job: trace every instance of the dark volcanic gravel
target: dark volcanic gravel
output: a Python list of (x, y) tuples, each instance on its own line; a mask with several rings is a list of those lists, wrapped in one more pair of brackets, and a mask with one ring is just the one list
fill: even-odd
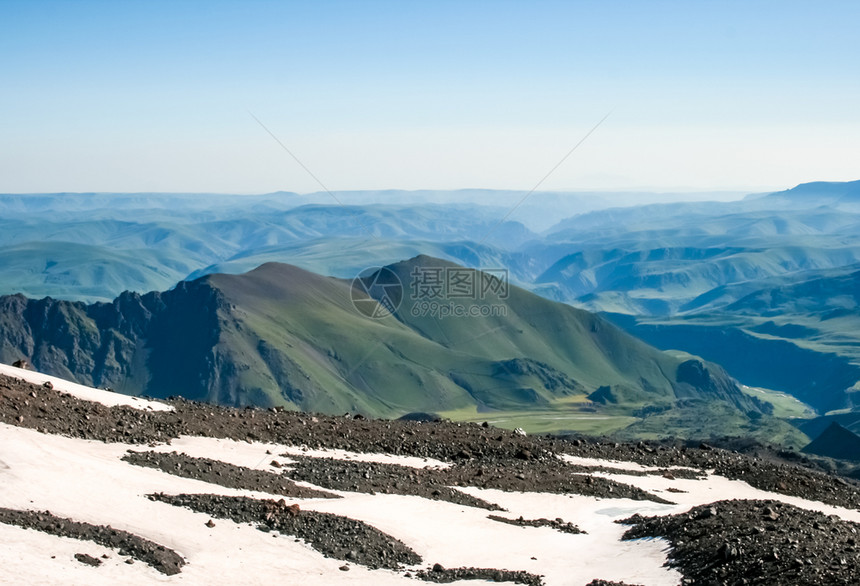
[(513, 519), (496, 515), (489, 515), (488, 518), (495, 521), (517, 526), (526, 527), (550, 527), (560, 532), (572, 534), (583, 534), (585, 532), (572, 523), (566, 522), (562, 519), (558, 518), (551, 520), (544, 518), (528, 520), (521, 517)]
[(101, 565), (103, 562), (99, 559), (84, 553), (77, 553), (73, 556), (76, 560), (84, 564), (96, 567)]
[(425, 581), (437, 583), (449, 583), (460, 580), (479, 580), (493, 582), (509, 582), (534, 586), (540, 586), (544, 584), (541, 577), (524, 571), (516, 571), (469, 567), (447, 569), (437, 564), (430, 570), (422, 570), (415, 573), (415, 577)]
[[(0, 394), (9, 401), (0, 401), (0, 422), (83, 439), (140, 444), (166, 441), (184, 435), (275, 442), (292, 445), (432, 458), (457, 464), (444, 472), (444, 482), (450, 486), (467, 485), (504, 490), (570, 493), (607, 498), (627, 498), (668, 502), (635, 487), (601, 478), (571, 475), (569, 467), (553, 455), (561, 442), (538, 436), (523, 436), (513, 432), (473, 424), (355, 419), (291, 412), (275, 409), (233, 409), (181, 400), (171, 401), (175, 412), (151, 412), (125, 407), (108, 407), (0, 375)], [(364, 492), (377, 491), (366, 482)], [(393, 480), (386, 488), (396, 491)]]
[(299, 458), (294, 468), (287, 472), (292, 478), (334, 490), (346, 490), (370, 493), (380, 492), (384, 493), (414, 495), (493, 510), (503, 510), (499, 506), (447, 487), (452, 486), (472, 486), (512, 491), (546, 492), (563, 494), (569, 493), (608, 498), (626, 498), (664, 503), (669, 502), (633, 486), (602, 478), (571, 474), (567, 464), (554, 457), (526, 461), (520, 458), (506, 459), (488, 457), (477, 462), (461, 460), (448, 468), (436, 468), (416, 469), (404, 466), (322, 458)]
[(540, 492), (562, 494), (576, 494), (601, 498), (626, 498), (634, 500), (646, 500), (666, 504), (673, 504), (668, 501), (634, 486), (601, 477), (573, 474), (568, 464), (556, 457), (528, 459), (516, 458), (511, 459), (489, 458), (459, 462), (447, 469), (440, 471), (448, 484), (509, 491)]
[(234, 489), (251, 490), (295, 498), (339, 498), (337, 495), (297, 485), (283, 475), (233, 465), (219, 461), (205, 458), (194, 458), (181, 453), (139, 452), (130, 451), (121, 459), (132, 464), (156, 469), (181, 477), (194, 479)]
[(857, 544), (860, 525), (820, 513), (805, 510), (775, 501), (722, 501), (697, 507), (687, 513), (673, 516), (645, 518), (637, 515), (621, 522), (632, 525), (623, 538), (664, 537), (671, 542), (670, 564), (684, 574), (684, 583), (694, 585), (729, 584), (808, 585), (855, 585), (860, 583), (860, 549)]
[[(138, 444), (162, 442), (184, 435), (266, 441), (292, 445), (432, 458), (457, 464), (446, 473), (449, 487), (464, 484), (488, 488), (582, 494), (600, 497), (620, 497), (659, 500), (633, 487), (599, 478), (571, 475), (576, 469), (560, 462), (552, 455), (564, 453), (587, 457), (632, 461), (656, 467), (685, 466), (703, 470), (715, 469), (719, 474), (745, 481), (758, 488), (860, 510), (860, 483), (836, 477), (808, 467), (803, 461), (793, 462), (783, 453), (764, 451), (743, 455), (728, 450), (666, 442), (621, 443), (579, 438), (563, 439), (522, 435), (496, 428), (446, 422), (389, 421), (315, 415), (272, 409), (234, 409), (180, 400), (171, 402), (176, 412), (150, 412), (124, 407), (106, 407), (0, 374), (0, 422), (78, 438)], [(684, 472), (669, 471), (680, 478)]]
[(335, 490), (420, 496), (428, 499), (444, 501), (491, 510), (502, 510), (500, 506), (448, 487), (443, 476), (436, 469), (418, 469), (400, 465), (339, 460), (331, 458), (318, 458), (287, 456), (295, 460), (295, 464), (288, 465), (286, 472), (294, 479)]
[(860, 509), (860, 486), (856, 482), (825, 473), (778, 462), (749, 458), (720, 449), (714, 467), (715, 473), (736, 480), (742, 480), (754, 487), (763, 490), (818, 501), (832, 505), (855, 509)]
[[(758, 445), (752, 447), (728, 442), (730, 446), (749, 451), (744, 454), (703, 444), (693, 447), (680, 442), (640, 442), (636, 444), (577, 438), (557, 446), (562, 451), (577, 456), (637, 462), (644, 465), (661, 467), (682, 466), (714, 471), (731, 479), (742, 480), (756, 488), (852, 509), (860, 509), (860, 482), (832, 475), (813, 467), (813, 463), (800, 458), (795, 454)], [(681, 478), (672, 469), (671, 474)]]
[(180, 400), (165, 401), (176, 409), (172, 412), (152, 412), (126, 407), (107, 407), (97, 403), (83, 400), (0, 374), (0, 422), (82, 439), (143, 444), (166, 441), (183, 435), (263, 441), (292, 445), (432, 458), (450, 462), (465, 459), (495, 457), (507, 459), (525, 455), (545, 456), (549, 453), (540, 438), (522, 436), (510, 431), (467, 424), (358, 419), (293, 412), (275, 408), (265, 410), (253, 408), (238, 409)]
[(219, 518), (230, 519), (238, 523), (251, 523), (266, 531), (275, 531), (301, 539), (325, 556), (363, 565), (372, 568), (400, 569), (402, 565), (413, 565), (421, 563), (421, 557), (398, 540), (360, 521), (328, 513), (301, 510), (298, 505), (288, 505), (282, 500), (278, 501), (211, 495), (177, 495), (149, 494), (150, 499), (184, 507)]
[[(185, 562), (175, 551), (131, 533), (106, 526), (100, 526), (55, 516), (49, 512), (28, 511), (0, 508), (0, 522), (7, 524), (40, 531), (53, 535), (91, 541), (106, 547), (117, 549), (121, 555), (126, 555), (146, 563), (162, 573), (169, 575), (178, 574)], [(84, 563), (88, 563), (79, 558)]]

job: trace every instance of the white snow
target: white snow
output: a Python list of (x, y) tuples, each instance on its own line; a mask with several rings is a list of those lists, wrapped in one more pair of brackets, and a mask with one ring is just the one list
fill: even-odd
[(629, 462), (592, 458), (581, 457), (568, 454), (563, 454), (558, 457), (570, 464), (589, 467), (599, 467), (638, 472), (651, 472), (661, 470), (689, 470), (699, 472), (698, 469), (680, 466), (662, 467), (650, 467), (634, 462)]
[[(70, 583), (112, 586), (128, 582), (135, 583), (157, 582), (162, 575), (148, 565), (140, 562), (129, 565), (113, 550), (94, 543), (70, 538), (52, 536), (45, 533), (0, 523), (0, 541), (5, 545), (0, 551), (0, 584)], [(76, 561), (73, 556), (78, 553), (85, 553), (102, 560), (103, 564), (97, 571)], [(107, 559), (101, 557), (107, 555)]]
[(0, 374), (24, 380), (31, 383), (39, 385), (50, 382), (55, 390), (66, 393), (83, 400), (97, 402), (107, 406), (127, 406), (135, 408), (156, 411), (172, 411), (173, 407), (166, 404), (85, 386), (59, 378), (28, 370), (0, 363)]
[[(273, 498), (266, 494), (225, 488), (125, 463), (119, 460), (130, 446), (66, 438), (0, 424), (0, 507), (34, 510), (48, 510), (59, 516), (129, 531), (175, 550), (189, 562), (178, 576), (167, 577), (150, 568), (141, 573), (138, 561), (120, 582), (128, 584), (146, 584), (156, 582), (225, 585), (248, 583), (249, 576), (260, 582), (281, 583), (286, 575), (294, 582), (323, 585), (337, 583), (384, 584), (405, 581), (393, 572), (364, 570), (357, 566), (349, 572), (338, 571), (343, 561), (328, 559), (305, 545), (284, 536), (275, 538), (252, 527), (217, 518), (215, 528), (206, 527), (209, 516), (163, 503), (148, 500), (145, 495), (153, 492), (180, 493), (208, 493)], [(46, 535), (24, 541), (30, 544), (22, 549), (14, 541), (6, 542), (0, 550), (0, 581), (31, 584), (92, 583), (89, 577), (75, 583), (67, 568), (79, 569), (80, 563), (70, 557), (66, 546), (54, 545), (60, 538)], [(51, 569), (30, 558), (36, 540), (45, 557), (56, 555), (68, 563), (55, 566), (56, 573), (45, 573)], [(76, 552), (92, 553), (92, 543), (80, 542)], [(7, 561), (17, 564), (19, 574), (11, 575), (5, 571)], [(85, 568), (91, 573), (97, 575), (102, 568)]]
[[(695, 506), (726, 499), (742, 499), (749, 500), (768, 499), (780, 501), (805, 509), (839, 516), (842, 520), (860, 522), (860, 511), (832, 506), (819, 502), (762, 490), (753, 487), (747, 483), (739, 480), (732, 480), (716, 474), (708, 474), (704, 480), (683, 479), (677, 478), (673, 480), (657, 475), (638, 477), (597, 472), (592, 475), (630, 484), (679, 504), (671, 514), (684, 512)], [(684, 492), (679, 493), (667, 491), (670, 487)]]
[[(725, 477), (711, 473), (706, 474), (697, 469), (675, 466), (666, 468), (644, 466), (639, 463), (577, 457), (565, 454), (560, 457), (569, 463), (584, 466), (607, 468), (619, 470), (618, 475), (607, 472), (589, 472), (591, 476), (601, 477), (636, 486), (651, 493), (678, 504), (679, 508), (673, 508), (671, 514), (681, 513), (699, 505), (726, 499), (742, 499), (751, 500), (768, 499), (781, 501), (804, 509), (836, 515), (845, 520), (860, 522), (860, 511), (827, 505), (823, 503), (761, 490), (739, 480), (731, 480)], [(693, 470), (707, 476), (702, 480), (678, 478), (670, 479), (661, 475), (633, 476), (623, 474), (623, 471), (644, 472), (651, 472), (659, 470)], [(672, 492), (669, 488), (682, 492)]]
[(337, 459), (360, 462), (391, 464), (416, 468), (447, 468), (450, 464), (434, 459), (384, 454), (362, 453), (336, 449), (316, 449), (278, 444), (259, 442), (238, 441), (229, 439), (183, 436), (153, 449), (159, 452), (180, 452), (192, 457), (216, 459), (235, 465), (255, 469), (267, 469), (271, 471), (278, 471), (270, 465), (273, 460), (282, 466), (288, 466), (292, 461), (287, 455)]
[[(71, 556), (78, 552), (102, 555), (102, 550), (92, 544), (6, 527), (3, 534), (27, 534), (27, 538), (5, 541), (0, 553), (0, 578), (39, 585), (65, 580), (69, 583), (107, 583), (124, 570), (122, 581), (129, 584), (164, 582), (223, 584), (247, 583), (248, 575), (261, 583), (271, 581), (316, 584), (374, 584), (415, 583), (395, 572), (354, 567), (347, 573), (338, 569), (344, 562), (326, 558), (302, 543), (216, 518), (214, 529), (204, 526), (209, 516), (144, 498), (147, 493), (208, 493), (273, 498), (273, 495), (230, 489), (121, 462), (121, 457), (131, 446), (68, 438), (0, 424), (0, 507), (50, 511), (55, 515), (126, 530), (179, 551), (189, 562), (178, 576), (166, 577), (139, 562), (131, 566), (110, 562), (111, 569), (84, 567)], [(584, 584), (597, 576), (657, 585), (678, 583), (678, 575), (664, 568), (664, 543), (659, 540), (620, 543), (623, 528), (610, 521), (635, 512), (658, 512), (660, 505), (627, 501), (601, 501), (589, 498), (465, 489), (509, 508), (508, 517), (563, 517), (589, 531), (588, 535), (567, 535), (548, 528), (521, 528), (486, 519), (489, 511), (409, 496), (356, 494), (342, 491), (343, 499), (286, 499), (301, 504), (302, 508), (346, 515), (366, 522), (404, 541), (422, 556), (426, 565), (497, 567), (546, 574), (548, 585)], [(209, 458), (231, 453), (231, 462), (244, 465), (251, 461), (236, 457), (243, 442), (229, 442), (233, 450), (219, 450)], [(57, 556), (50, 564), (35, 563), (39, 556), (48, 558)], [(187, 437), (183, 449), (195, 444)]]
[[(73, 439), (0, 423), (0, 507), (51, 511), (54, 515), (125, 530), (175, 550), (189, 562), (177, 576), (166, 576), (139, 561), (129, 566), (118, 552), (95, 544), (0, 524), (0, 584), (209, 584), (213, 585), (295, 583), (305, 586), (417, 584), (401, 572), (368, 569), (348, 563), (350, 571), (341, 571), (344, 561), (327, 558), (304, 543), (287, 536), (261, 532), (252, 526), (215, 518), (215, 527), (206, 527), (209, 516), (145, 498), (148, 493), (205, 493), (270, 498), (281, 496), (230, 489), (121, 462), (127, 450), (180, 451), (191, 456), (216, 459), (236, 465), (278, 472), (271, 460), (288, 465), (291, 455), (338, 458), (416, 466), (444, 466), (439, 461), (329, 450), (309, 450), (294, 446), (185, 436), (154, 448)], [(596, 578), (653, 586), (679, 584), (681, 575), (665, 566), (667, 543), (660, 539), (620, 540), (627, 527), (613, 522), (634, 514), (669, 515), (718, 500), (771, 498), (860, 522), (860, 512), (757, 490), (745, 483), (710, 474), (703, 479), (671, 479), (658, 475), (634, 476), (622, 474), (624, 470), (651, 470), (638, 464), (566, 457), (567, 462), (619, 470), (592, 474), (634, 485), (678, 504), (566, 495), (507, 492), (466, 487), (456, 488), (507, 509), (501, 513), (413, 496), (365, 494), (331, 490), (343, 499), (285, 499), (306, 509), (334, 513), (361, 520), (403, 541), (423, 558), (422, 568), (438, 562), (447, 567), (469, 566), (523, 570), (544, 575), (547, 586), (581, 586)], [(588, 533), (573, 536), (547, 528), (517, 527), (488, 519), (489, 513), (510, 517), (561, 519), (575, 524)], [(75, 552), (108, 557), (100, 568), (87, 567), (74, 559)], [(91, 389), (83, 397), (99, 399), (113, 394)], [(26, 375), (38, 383), (33, 372), (15, 370), (13, 376)], [(54, 388), (70, 388), (61, 380)]]
[[(509, 511), (501, 513), (413, 497), (388, 495), (355, 497), (349, 500), (318, 501), (306, 507), (350, 516), (368, 523), (400, 539), (422, 555), (426, 561), (449, 567), (469, 566), (526, 570), (544, 576), (547, 585), (584, 585), (597, 577), (653, 586), (678, 584), (681, 575), (664, 567), (667, 543), (661, 539), (624, 542), (619, 541), (626, 528), (612, 522), (638, 512), (656, 514), (667, 509), (662, 505), (624, 500), (602, 501), (591, 497), (528, 493), (517, 493), (461, 487), (464, 492), (501, 505)], [(575, 535), (562, 533), (549, 528), (523, 528), (487, 519), (491, 513), (513, 518), (561, 518), (575, 523), (588, 533)]]

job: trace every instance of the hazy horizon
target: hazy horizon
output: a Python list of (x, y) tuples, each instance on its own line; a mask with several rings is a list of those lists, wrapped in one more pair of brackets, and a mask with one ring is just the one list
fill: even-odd
[(855, 24), (860, 18), (860, 3), (836, 1), (827, 4), (729, 1), (721, 3), (594, 1), (396, 3), (387, 1), (269, 2), (134, 2), (10, 0), (0, 4), (0, 19), (5, 25), (0, 47), (5, 90), (0, 97), (0, 192), (191, 192), (252, 193), (400, 189), (452, 190), (472, 186), (528, 192), (544, 178), (541, 191), (770, 191), (816, 180), (854, 180), (860, 155), (860, 79), (855, 74)]

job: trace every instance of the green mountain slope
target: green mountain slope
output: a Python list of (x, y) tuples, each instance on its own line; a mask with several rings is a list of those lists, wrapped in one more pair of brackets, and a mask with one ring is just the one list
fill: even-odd
[[(426, 301), (411, 290), (416, 273), (466, 269), (431, 257), (419, 257), (386, 267), (404, 286), (402, 301), (395, 313), (373, 320), (356, 309), (353, 300), (377, 303), (352, 281), (324, 277), (288, 265), (269, 263), (243, 275), (210, 275), (163, 293), (123, 294), (112, 303), (88, 305), (44, 299), (36, 301), (17, 296), (0, 298), (0, 360), (8, 362), (27, 355), (39, 370), (131, 393), (158, 396), (179, 395), (233, 405), (279, 406), (332, 413), (352, 412), (391, 417), (415, 411), (482, 414), (531, 413), (538, 418), (561, 413), (593, 421), (607, 418), (630, 423), (652, 412), (718, 402), (743, 418), (766, 410), (762, 403), (742, 393), (719, 367), (657, 351), (593, 314), (545, 299), (516, 287), (488, 292), (481, 298), (447, 297), (445, 307), (459, 306), (462, 318), (426, 310)], [(574, 429), (570, 421), (559, 420), (554, 429)], [(691, 425), (681, 435), (696, 435)], [(471, 272), (480, 280), (486, 274)]]

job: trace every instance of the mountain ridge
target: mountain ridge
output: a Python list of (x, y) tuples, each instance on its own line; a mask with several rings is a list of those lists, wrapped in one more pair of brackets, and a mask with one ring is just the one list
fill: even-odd
[[(741, 392), (719, 367), (692, 360), (678, 359), (644, 344), (592, 313), (547, 300), (511, 285), (507, 299), (465, 300), (463, 307), (483, 307), (481, 303), (496, 303), (507, 315), (448, 319), (418, 314), (421, 300), (404, 295), (403, 305), (392, 315), (375, 321), (357, 311), (350, 298), (357, 293), (350, 281), (321, 276), (290, 265), (269, 262), (244, 275), (209, 275), (162, 293), (125, 293), (109, 304), (27, 299), (20, 295), (0, 298), (0, 360), (10, 361), (26, 354), (38, 369), (96, 386), (110, 386), (123, 392), (164, 397), (172, 395), (230, 405), (279, 406), (332, 413), (345, 411), (393, 417), (413, 411), (454, 411), (468, 408), (496, 412), (571, 404), (588, 407), (586, 396), (600, 386), (608, 386), (620, 404), (629, 407), (659, 404), (668, 410), (679, 398), (723, 402), (743, 412), (761, 411), (763, 406)], [(385, 267), (406, 283), (415, 270), (472, 270), (437, 259), (421, 256)], [(700, 380), (689, 376), (690, 368), (702, 372)]]

